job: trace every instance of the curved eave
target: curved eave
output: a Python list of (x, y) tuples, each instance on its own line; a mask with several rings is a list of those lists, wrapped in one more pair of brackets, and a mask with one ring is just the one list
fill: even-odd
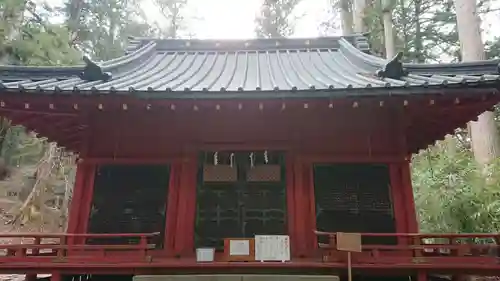
[(127, 97), (152, 100), (207, 99), (281, 99), (292, 99), (296, 98), (317, 99), (324, 99), (378, 97), (382, 98), (402, 96), (415, 96), (445, 94), (461, 94), (466, 90), (470, 93), (498, 92), (500, 89), (500, 80), (497, 79), (493, 80), (483, 80), (472, 83), (449, 83), (443, 84), (439, 83), (422, 85), (400, 86), (375, 87), (371, 85), (361, 88), (341, 88), (317, 89), (313, 88), (292, 90), (286, 89), (283, 90), (279, 89), (270, 91), (256, 90), (247, 90), (243, 91), (222, 89), (218, 91), (179, 91), (165, 90), (161, 91), (155, 90), (147, 91), (136, 90), (132, 88), (127, 91), (122, 91), (111, 88), (107, 90), (92, 88), (85, 90), (74, 89), (72, 90), (64, 90), (57, 88), (53, 90), (17, 88), (8, 88), (0, 89), (0, 97), (2, 92), (8, 94), (44, 95), (56, 97), (68, 97), (83, 96), (91, 98), (106, 97), (112, 98)]
[[(499, 69), (500, 59), (493, 60), (488, 60), (453, 63), (437, 63), (433, 64), (415, 63), (403, 63), (403, 66), (410, 74), (427, 76), (431, 75), (454, 76), (496, 75), (499, 74)], [(363, 52), (344, 39), (340, 39), (339, 43), (343, 51), (353, 60), (366, 65), (368, 67), (381, 69), (389, 62), (385, 59)]]
[[(85, 66), (83, 65), (67, 66), (26, 66), (4, 65), (0, 65), (0, 76), (7, 77), (8, 80), (24, 79), (39, 80), (47, 83), (47, 80), (51, 80), (49, 83), (55, 82), (62, 79), (76, 79), (74, 77), (79, 75), (83, 70)], [(150, 42), (123, 56), (110, 60), (99, 63), (101, 69), (112, 73), (126, 69), (132, 64), (142, 61), (153, 53), (156, 45), (155, 42)], [(19, 81), (9, 83), (0, 81), (0, 84), (3, 84), (7, 86), (18, 83)], [(43, 85), (43, 83), (39, 83), (38, 84)]]

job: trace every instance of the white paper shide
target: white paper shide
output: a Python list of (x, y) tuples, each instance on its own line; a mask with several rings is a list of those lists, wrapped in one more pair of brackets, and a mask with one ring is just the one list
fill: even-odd
[(255, 260), (260, 261), (280, 261), (284, 262), (290, 260), (290, 239), (288, 235), (255, 235)]

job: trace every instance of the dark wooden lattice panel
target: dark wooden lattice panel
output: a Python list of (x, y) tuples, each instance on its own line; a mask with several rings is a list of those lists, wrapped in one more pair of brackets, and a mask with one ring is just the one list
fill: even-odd
[(259, 234), (266, 235), (273, 235), (286, 234), (286, 206), (285, 189), (283, 185), (270, 183), (264, 184), (249, 183), (248, 186), (247, 191), (243, 193), (242, 200), (244, 208), (245, 222), (245, 237), (252, 237)]
[[(361, 164), (326, 164), (314, 166), (314, 180), (317, 228), (322, 231), (335, 232), (369, 232), (374, 233), (395, 232), (395, 226), (391, 200), (390, 202), (389, 172), (387, 167), (383, 165)], [(393, 243), (392, 239), (363, 238), (363, 243)]]
[[(213, 247), (223, 249), (223, 238), (235, 238), (252, 237), (256, 234), (286, 234), (286, 211), (284, 169), (283, 165), (269, 164), (269, 169), (251, 165), (250, 157), (248, 152), (238, 152), (234, 153), (218, 153), (220, 161), (224, 163), (229, 162), (219, 155), (232, 155), (232, 166), (236, 176), (236, 181), (220, 180), (207, 181), (205, 167), (209, 165), (202, 159), (200, 167), (200, 174), (198, 183), (197, 198), (196, 245), (200, 247)], [(248, 171), (256, 171), (253, 175)]]
[[(139, 166), (125, 165), (111, 165), (100, 167), (96, 173), (91, 215), (89, 219), (89, 233), (143, 233), (160, 232), (161, 236), (150, 242), (162, 247), (164, 234), (169, 178), (169, 165), (143, 165)], [(116, 244), (128, 243), (133, 244), (137, 243), (138, 238), (114, 238), (110, 239), (89, 239), (88, 243), (97, 244), (111, 243)]]

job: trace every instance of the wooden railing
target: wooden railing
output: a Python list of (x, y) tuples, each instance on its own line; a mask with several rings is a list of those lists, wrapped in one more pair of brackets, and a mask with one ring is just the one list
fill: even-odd
[[(0, 234), (0, 241), (5, 240), (11, 240), (10, 244), (0, 244), (0, 263), (13, 262), (55, 262), (59, 261), (63, 262), (72, 261), (76, 262), (97, 261), (118, 261), (122, 260), (131, 261), (146, 261), (151, 259), (149, 251), (155, 248), (152, 240), (160, 234), (158, 233), (111, 234), (49, 234), (17, 233), (15, 234)], [(87, 243), (89, 239), (111, 239), (113, 238), (127, 238), (136, 240), (135, 244), (91, 245)]]
[[(444, 267), (451, 264), (465, 264), (498, 265), (500, 268), (500, 234), (425, 234), (379, 233), (361, 233), (362, 239), (372, 241), (369, 243), (362, 243), (362, 252), (358, 253), (352, 253), (352, 262), (360, 264), (364, 263), (377, 264), (415, 264), (424, 265), (426, 264)], [(336, 239), (336, 233), (332, 233), (315, 231), (319, 241), (326, 243), (318, 243), (323, 262), (345, 262), (346, 258), (346, 253), (337, 250)], [(385, 237), (386, 239), (395, 243), (373, 244), (377, 239), (383, 241)]]

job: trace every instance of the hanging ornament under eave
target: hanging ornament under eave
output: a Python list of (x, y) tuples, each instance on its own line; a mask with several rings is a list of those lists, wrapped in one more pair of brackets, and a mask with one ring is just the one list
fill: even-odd
[(253, 168), (255, 163), (253, 162), (255, 162), (254, 159), (254, 154), (252, 151), (249, 155), (250, 163), (250, 167)]
[(214, 158), (214, 166), (217, 166), (219, 161), (218, 156), (218, 152), (215, 152), (214, 155), (213, 160)]
[(268, 152), (266, 149), (264, 152), (264, 160), (265, 164), (268, 164), (269, 162)]
[(231, 153), (230, 156), (230, 167), (233, 167), (234, 163), (235, 154), (233, 153)]

